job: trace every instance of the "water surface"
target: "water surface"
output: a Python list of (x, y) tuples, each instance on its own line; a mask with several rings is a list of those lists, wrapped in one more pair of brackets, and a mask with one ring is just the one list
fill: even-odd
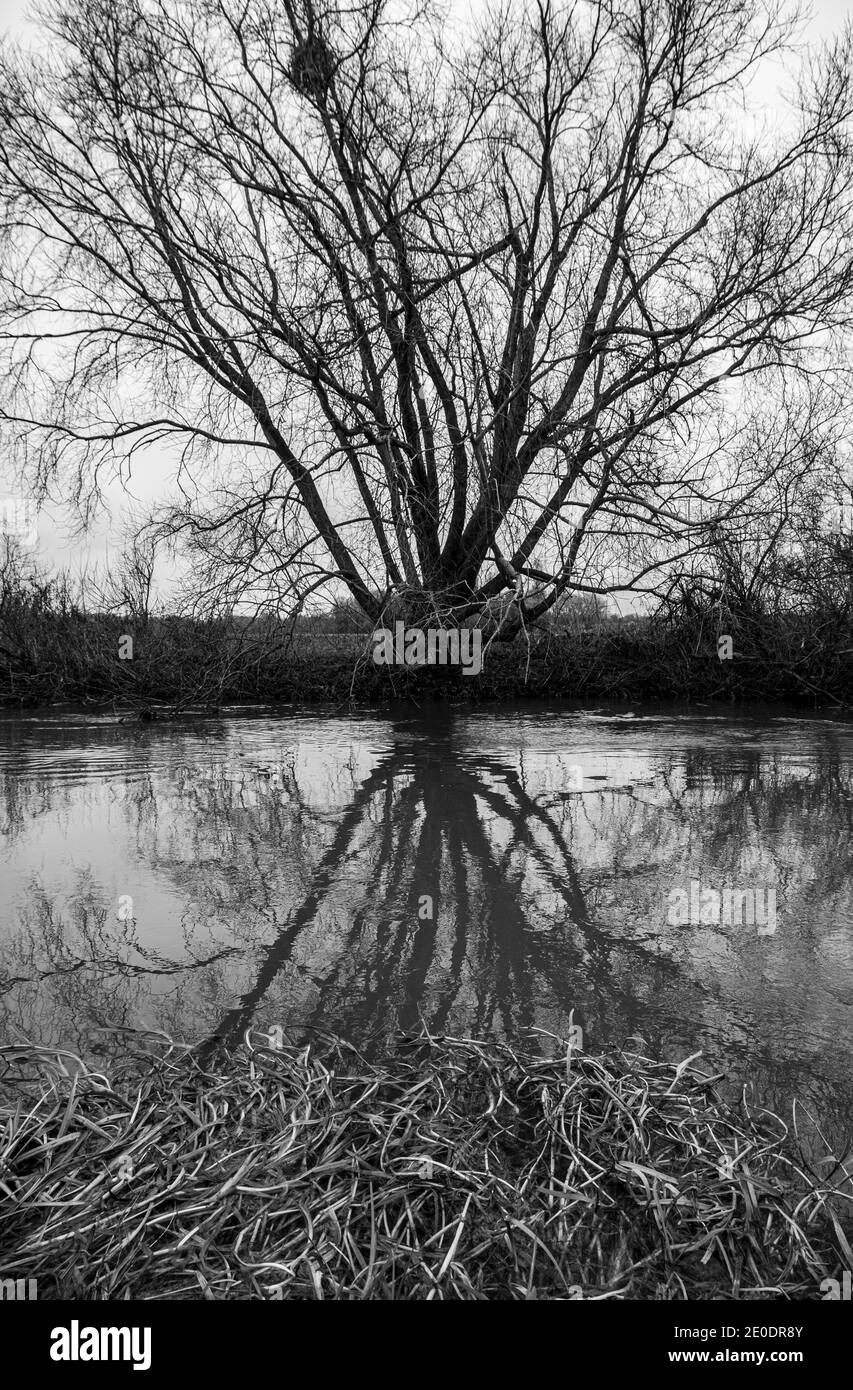
[[(103, 1026), (155, 1027), (190, 1040), (280, 1026), (296, 1038), (312, 1027), (333, 1028), (362, 1043), (396, 1027), (529, 1039), (581, 1027), (585, 1048), (597, 1050), (638, 1035), (654, 1056), (679, 1057), (698, 1051), (761, 1102), (785, 1109), (797, 1095), (838, 1135), (853, 1107), (853, 877), (851, 871), (853, 724), (828, 718), (795, 718), (779, 712), (528, 706), (471, 712), (433, 709), (352, 716), (231, 710), (222, 718), (142, 725), (77, 712), (0, 716), (0, 1033), (69, 1046), (91, 1057), (111, 1045)], [(771, 935), (748, 923), (673, 922), (672, 893), (692, 882), (704, 889), (776, 890), (777, 924)]]

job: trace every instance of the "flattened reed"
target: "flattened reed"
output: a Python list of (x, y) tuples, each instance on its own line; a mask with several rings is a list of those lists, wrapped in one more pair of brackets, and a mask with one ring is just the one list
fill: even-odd
[(309, 1045), (244, 1046), (206, 1058), (154, 1035), (139, 1035), (130, 1054), (106, 1077), (70, 1055), (31, 1046), (0, 1048), (0, 1277), (37, 1277), (40, 1297), (424, 1299), (818, 1298), (820, 1281), (853, 1264), (843, 1226), (851, 1195), (848, 1177), (818, 1182), (780, 1118), (723, 1100), (692, 1058), (676, 1066), (627, 1052), (598, 1057), (567, 1050), (552, 1060), (498, 1043), (424, 1035), (397, 1039), (372, 1063), (340, 1038), (322, 1035)]

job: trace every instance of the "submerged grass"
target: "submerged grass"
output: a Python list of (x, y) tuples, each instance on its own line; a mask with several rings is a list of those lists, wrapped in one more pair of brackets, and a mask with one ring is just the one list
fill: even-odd
[(323, 1035), (310, 1045), (245, 1046), (206, 1060), (153, 1034), (140, 1034), (127, 1057), (106, 1077), (70, 1054), (29, 1046), (0, 1048), (0, 1278), (37, 1277), (39, 1298), (567, 1299), (820, 1298), (820, 1281), (853, 1266), (844, 1228), (853, 1188), (842, 1164), (820, 1180), (780, 1118), (726, 1102), (692, 1059), (675, 1066), (627, 1052), (598, 1057), (567, 1050), (552, 1060), (500, 1043), (424, 1035), (398, 1038), (378, 1062), (338, 1038)]

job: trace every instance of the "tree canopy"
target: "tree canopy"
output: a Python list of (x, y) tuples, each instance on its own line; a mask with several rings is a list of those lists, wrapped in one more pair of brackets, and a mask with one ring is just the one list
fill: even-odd
[[(496, 6), (464, 21), (423, 0), (70, 0), (50, 12), (51, 47), (40, 55), (4, 51), (0, 76), (0, 197), (3, 201), (0, 318), (8, 378), (2, 420), (40, 485), (61, 479), (85, 499), (111, 464), (126, 465), (152, 447), (172, 450), (181, 493), (160, 522), (193, 549), (199, 583), (233, 598), (270, 588), (300, 604), (318, 586), (344, 587), (374, 621), (393, 603), (519, 630), (573, 590), (637, 587), (698, 545), (720, 520), (742, 514), (811, 458), (809, 427), (821, 354), (849, 321), (851, 279), (850, 34), (806, 58), (785, 119), (775, 131), (746, 114), (744, 86), (795, 32), (780, 8), (753, 0), (540, 0)], [(801, 414), (742, 413), (752, 381), (771, 382)]]

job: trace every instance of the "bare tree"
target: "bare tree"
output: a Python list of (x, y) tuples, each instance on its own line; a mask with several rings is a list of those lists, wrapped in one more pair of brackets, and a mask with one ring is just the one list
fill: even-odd
[(141, 628), (146, 628), (151, 615), (156, 557), (155, 538), (143, 526), (138, 532), (130, 535), (124, 549), (115, 561), (108, 563), (104, 577), (93, 576), (90, 585), (97, 604), (101, 611), (125, 616)]
[[(41, 58), (5, 53), (0, 74), (0, 188), (3, 200), (2, 334), (10, 376), (4, 416), (41, 485), (72, 476), (78, 497), (90, 496), (111, 459), (126, 468), (143, 447), (173, 445), (182, 496), (165, 521), (195, 549), (199, 579), (232, 601), (270, 593), (299, 602), (318, 585), (344, 586), (374, 621), (391, 606), (491, 621), (508, 634), (534, 621), (568, 591), (640, 587), (701, 544), (720, 513), (756, 496), (774, 466), (737, 448), (748, 380), (771, 386), (826, 367), (833, 331), (847, 327), (851, 281), (850, 34), (807, 59), (787, 118), (775, 132), (747, 115), (742, 94), (763, 60), (785, 49), (797, 27), (771, 0), (543, 0), (488, 10), (481, 21), (449, 26), (435, 0), (67, 0), (48, 19), (52, 48)], [(691, 498), (706, 504), (699, 524), (684, 511)]]

